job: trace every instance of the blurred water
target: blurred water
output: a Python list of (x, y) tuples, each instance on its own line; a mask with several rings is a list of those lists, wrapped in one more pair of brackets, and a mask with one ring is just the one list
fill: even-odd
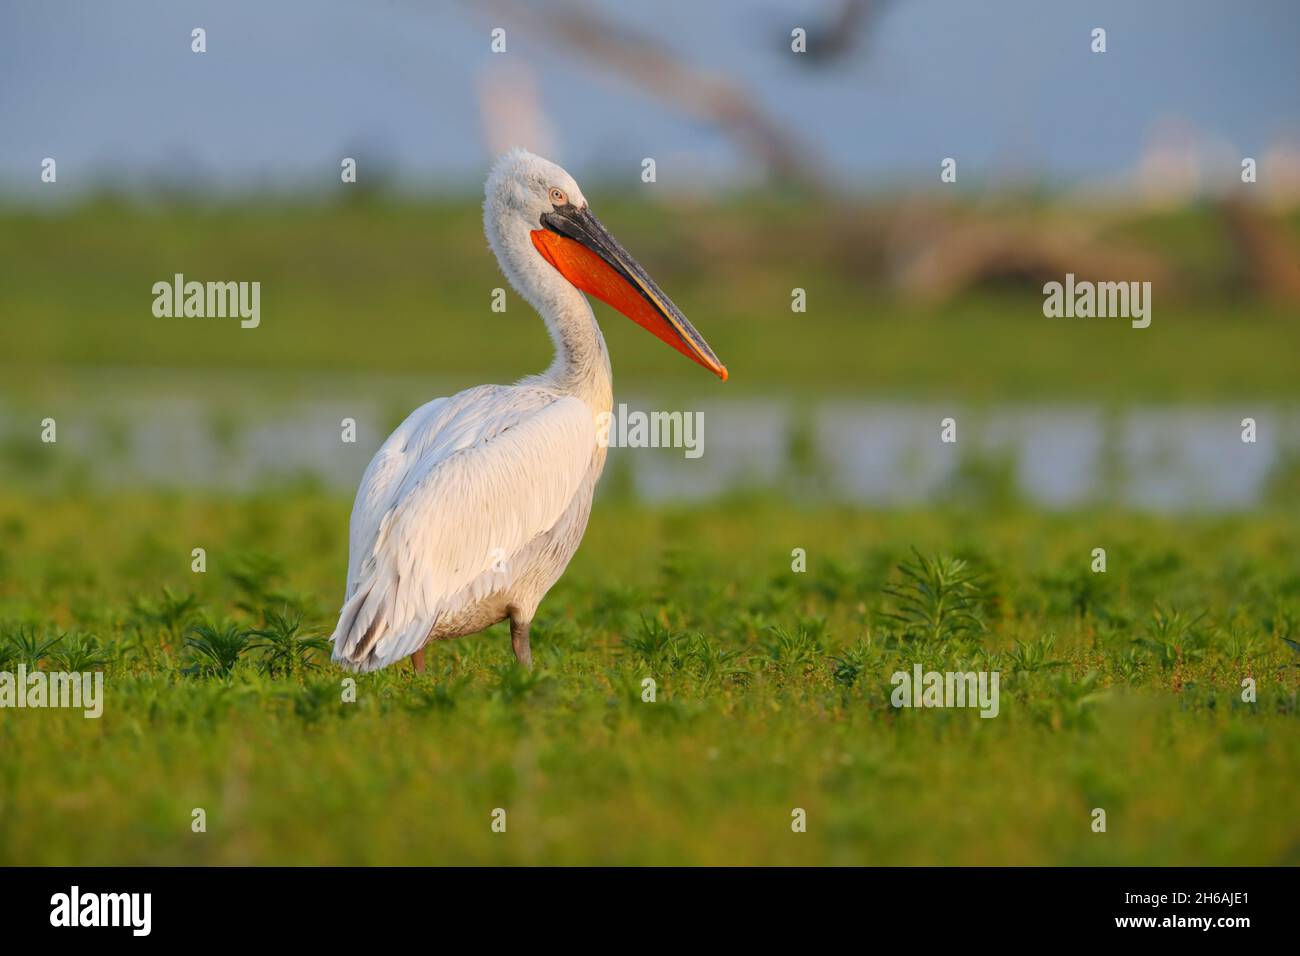
[[(1259, 405), (1104, 408), (1086, 405), (964, 407), (869, 400), (747, 400), (653, 404), (647, 397), (619, 396), (631, 411), (682, 410), (702, 413), (702, 456), (689, 459), (682, 448), (611, 448), (605, 483), (648, 501), (706, 501), (741, 491), (775, 492), (792, 498), (885, 506), (916, 505), (955, 498), (978, 501), (1019, 496), (1050, 510), (1104, 502), (1140, 509), (1232, 511), (1261, 505), (1274, 478), (1300, 469), (1300, 409)], [(100, 488), (140, 487), (247, 492), (304, 481), (350, 495), (374, 451), (406, 412), (420, 403), (407, 394), (371, 395), (376, 390), (344, 386), (328, 397), (317, 394), (252, 398), (211, 391), (100, 387), (91, 398), (75, 390), (45, 401), (0, 399), (0, 474), (6, 484), (73, 482)], [(54, 445), (40, 442), (41, 420), (54, 417), (58, 431)], [(1257, 442), (1242, 442), (1242, 418), (1257, 420)], [(941, 442), (941, 421), (956, 419), (956, 443)], [(356, 443), (342, 441), (343, 419), (356, 419)], [(442, 394), (423, 385), (421, 395)]]

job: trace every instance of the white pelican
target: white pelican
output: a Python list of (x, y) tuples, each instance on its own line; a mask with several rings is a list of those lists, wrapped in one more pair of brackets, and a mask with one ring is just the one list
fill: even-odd
[(590, 211), (577, 183), (561, 167), (523, 150), (514, 150), (497, 161), (487, 180), (483, 219), (487, 238), (507, 280), (543, 317), (557, 353), (548, 370), (511, 386), (484, 385), (429, 402), (412, 413), (380, 447), (362, 478), (351, 516), (349, 564), (345, 599), (333, 637), (333, 659), (350, 670), (373, 671), (410, 656), (416, 670), (423, 670), (423, 648), (428, 641), (475, 633), (509, 617), (513, 649), (519, 662), (530, 667), (529, 626), (540, 601), (565, 570), (583, 535), (607, 452), (597, 435), (612, 406), (612, 377), (606, 345), (584, 292), (604, 301), (725, 381), (727, 370), (692, 325)]

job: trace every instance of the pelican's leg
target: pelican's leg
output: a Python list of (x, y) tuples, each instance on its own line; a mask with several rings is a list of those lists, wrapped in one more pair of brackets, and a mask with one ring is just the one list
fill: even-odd
[(510, 618), (511, 622), (511, 631), (512, 645), (518, 662), (525, 667), (531, 669), (532, 664), (529, 635), (531, 621), (521, 619), (512, 614)]
[(423, 674), (425, 670), (425, 651), (423, 646), (412, 654), (410, 658), (413, 668), (416, 673)]

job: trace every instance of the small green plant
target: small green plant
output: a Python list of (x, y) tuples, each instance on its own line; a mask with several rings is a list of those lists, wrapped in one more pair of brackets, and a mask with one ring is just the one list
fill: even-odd
[(832, 677), (836, 684), (846, 688), (854, 686), (872, 658), (872, 653), (869, 640), (862, 640), (851, 646), (832, 658)]
[(170, 648), (180, 644), (181, 637), (197, 612), (198, 604), (197, 598), (191, 593), (180, 595), (173, 593), (170, 588), (163, 587), (160, 598), (156, 602), (137, 596), (133, 602), (133, 615), (139, 624), (150, 625), (161, 628), (168, 639), (166, 643)]
[(21, 625), (9, 633), (6, 643), (5, 655), (10, 663), (24, 665), (29, 669), (36, 669), (42, 662), (65, 637), (61, 634), (45, 638), (33, 625)]
[(899, 564), (897, 569), (902, 578), (899, 584), (884, 587), (883, 592), (894, 599), (894, 609), (882, 612), (882, 616), (898, 624), (902, 640), (940, 643), (977, 638), (985, 629), (979, 610), (982, 595), (978, 577), (964, 560), (942, 556), (927, 558), (914, 549), (914, 559)]
[(695, 634), (689, 641), (687, 656), (692, 670), (699, 682), (701, 690), (706, 690), (721, 682), (736, 682), (748, 677), (749, 671), (743, 665), (741, 652), (737, 649), (729, 648), (713, 641), (701, 634)]
[(264, 613), (265, 626), (249, 631), (248, 649), (260, 652), (260, 665), (263, 671), (272, 676), (295, 676), (319, 667), (319, 655), (328, 653), (330, 646), (328, 638), (316, 633), (302, 631), (302, 612), (286, 608), (280, 612), (269, 610)]
[(805, 673), (815, 667), (820, 655), (820, 646), (817, 634), (802, 622), (793, 632), (779, 625), (769, 629), (770, 638), (764, 644), (769, 660), (787, 680)]
[(1200, 625), (1205, 616), (1204, 612), (1190, 619), (1176, 609), (1166, 610), (1156, 603), (1151, 619), (1146, 626), (1146, 637), (1135, 639), (1134, 643), (1143, 648), (1158, 662), (1163, 670), (1169, 670), (1180, 661), (1186, 662), (1200, 659), (1204, 654), (1205, 633)]
[(184, 645), (193, 652), (194, 662), (184, 673), (195, 675), (224, 677), (230, 675), (242, 655), (249, 647), (251, 635), (248, 630), (236, 622), (228, 620), (220, 623), (205, 622), (193, 626)]
[(1224, 646), (1224, 652), (1227, 658), (1232, 661), (1240, 661), (1248, 659), (1257, 654), (1260, 648), (1260, 642), (1256, 633), (1250, 629), (1234, 626), (1229, 629), (1227, 640)]
[(1066, 661), (1049, 658), (1056, 641), (1055, 632), (1049, 632), (1030, 642), (1017, 640), (1015, 648), (1008, 652), (1007, 657), (1015, 671), (1029, 672), (1065, 666)]
[(1135, 647), (1128, 647), (1123, 652), (1116, 655), (1114, 659), (1115, 670), (1126, 683), (1133, 686), (1139, 685), (1143, 680), (1146, 662), (1145, 656)]
[(685, 636), (676, 633), (655, 618), (642, 616), (640, 622), (640, 629), (636, 634), (624, 638), (624, 646), (642, 659), (644, 663), (653, 670), (677, 670), (683, 665), (687, 652)]
[(56, 652), (50, 656), (59, 670), (67, 672), (88, 672), (102, 669), (112, 662), (113, 656), (111, 650), (104, 647), (96, 637), (78, 632), (66, 636)]

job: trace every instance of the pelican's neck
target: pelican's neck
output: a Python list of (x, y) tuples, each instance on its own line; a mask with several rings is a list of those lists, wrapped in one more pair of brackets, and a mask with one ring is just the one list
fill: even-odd
[(533, 245), (527, 230), (503, 228), (489, 217), (488, 238), (507, 279), (520, 295), (534, 307), (544, 320), (555, 348), (555, 358), (547, 371), (528, 380), (582, 399), (597, 413), (612, 409), (612, 373), (606, 345), (587, 298), (543, 258)]
[(587, 298), (548, 264), (542, 263), (556, 281), (558, 295), (534, 304), (546, 325), (555, 349), (555, 355), (550, 367), (540, 376), (551, 388), (582, 398), (597, 411), (608, 411), (612, 404), (612, 370), (605, 342)]

